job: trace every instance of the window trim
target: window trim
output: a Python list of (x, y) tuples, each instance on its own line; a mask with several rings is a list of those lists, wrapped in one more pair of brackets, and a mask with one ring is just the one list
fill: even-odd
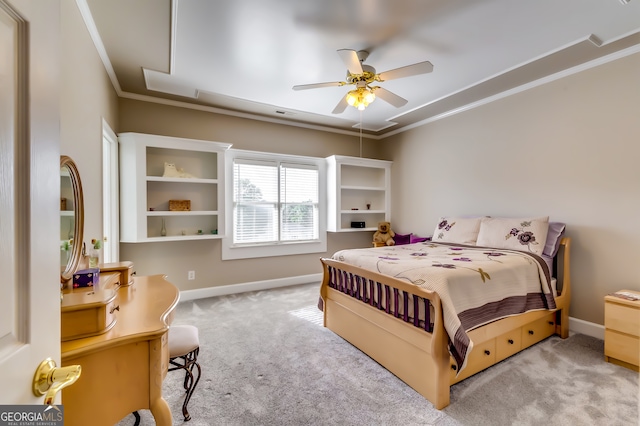
[[(245, 150), (229, 149), (225, 154), (225, 218), (226, 216), (224, 238), (222, 238), (222, 260), (228, 260), (293, 255), (315, 253), (325, 253), (327, 249), (327, 212), (326, 163), (324, 158), (271, 153)], [(318, 206), (319, 224), (318, 241), (292, 241), (269, 243), (243, 244), (237, 246), (233, 244), (233, 192), (234, 188), (233, 173), (233, 166), (235, 158), (240, 158), (244, 160), (265, 161), (274, 161), (291, 164), (312, 165), (318, 168), (318, 189), (319, 193)]]

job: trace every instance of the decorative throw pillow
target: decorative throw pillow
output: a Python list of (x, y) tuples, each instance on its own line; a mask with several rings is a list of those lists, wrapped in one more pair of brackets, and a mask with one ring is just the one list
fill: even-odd
[(420, 237), (416, 235), (412, 234), (410, 234), (410, 242), (411, 244), (423, 242), (428, 241), (432, 240), (431, 239), (430, 237)]
[(438, 242), (449, 242), (461, 244), (475, 245), (480, 228), (481, 218), (441, 217), (434, 231), (432, 240)]
[(544, 249), (548, 232), (548, 217), (541, 217), (537, 218), (482, 218), (477, 240), (477, 245), (481, 246), (528, 251), (541, 256)]
[(411, 234), (401, 234), (395, 233), (395, 235), (393, 238), (396, 246), (397, 245), (403, 245), (410, 244), (410, 238)]

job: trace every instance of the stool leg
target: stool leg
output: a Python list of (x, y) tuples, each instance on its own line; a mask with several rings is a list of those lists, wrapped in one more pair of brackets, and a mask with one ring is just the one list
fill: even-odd
[[(187, 406), (194, 391), (200, 379), (201, 373), (201, 367), (197, 361), (197, 357), (199, 352), (199, 348), (197, 348), (187, 355), (185, 361), (186, 373), (184, 382), (186, 393), (182, 411), (183, 412), (184, 420), (187, 421), (192, 418), (188, 412)], [(194, 375), (193, 373), (194, 367), (197, 368), (197, 376), (194, 381)]]
[(139, 426), (140, 424), (141, 417), (137, 411), (135, 411), (131, 414), (133, 414), (135, 418), (135, 421), (134, 426)]

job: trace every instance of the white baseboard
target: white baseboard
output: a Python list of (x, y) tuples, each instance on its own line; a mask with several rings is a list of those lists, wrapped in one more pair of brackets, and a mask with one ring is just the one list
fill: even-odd
[(569, 317), (569, 327), (570, 333), (578, 333), (587, 335), (604, 341), (604, 326), (594, 323), (589, 322), (575, 318)]
[(318, 283), (318, 289), (321, 282), (323, 275), (322, 273), (314, 274), (276, 279), (259, 281), (237, 284), (223, 286), (211, 287), (201, 289), (180, 291), (180, 301), (185, 301), (205, 298), (233, 294), (255, 291), (265, 290), (295, 285), (313, 283)]
[[(257, 291), (310, 283), (320, 283), (322, 279), (322, 273), (299, 276), (229, 285), (205, 288), (201, 289), (180, 291), (180, 301), (185, 301), (232, 294), (236, 294), (253, 291)], [(569, 317), (569, 327), (570, 333), (578, 333), (604, 340), (604, 326), (575, 318)]]

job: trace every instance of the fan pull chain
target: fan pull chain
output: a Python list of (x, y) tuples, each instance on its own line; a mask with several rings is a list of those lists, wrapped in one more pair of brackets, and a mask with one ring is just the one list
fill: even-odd
[(363, 112), (364, 111), (360, 110), (360, 117), (359, 136), (359, 150), (360, 158), (362, 158), (362, 116)]

